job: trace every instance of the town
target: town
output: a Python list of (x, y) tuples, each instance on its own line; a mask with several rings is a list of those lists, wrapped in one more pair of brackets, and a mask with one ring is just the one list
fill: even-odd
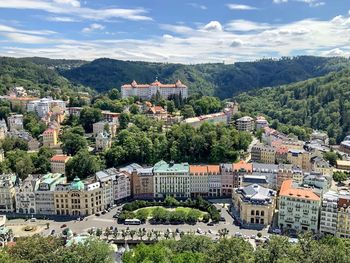
[[(240, 156), (234, 162), (176, 162), (172, 160), (158, 160), (152, 165), (145, 163), (132, 163), (96, 169), (80, 167), (89, 164), (79, 163), (75, 156), (79, 155), (78, 141), (65, 142), (65, 133), (71, 128), (67, 120), (80, 119), (86, 107), (70, 106), (70, 102), (49, 97), (39, 98), (31, 96), (25, 87), (16, 87), (0, 99), (27, 115), (33, 116), (47, 127), (35, 137), (24, 123), (29, 121), (21, 113), (10, 113), (6, 119), (1, 120), (0, 135), (3, 145), (8, 140), (19, 140), (27, 144), (28, 154), (39, 153), (44, 149), (50, 151), (46, 173), (29, 173), (26, 167), (17, 167), (22, 160), (16, 160), (13, 172), (0, 174), (0, 213), (3, 213), (2, 230), (5, 243), (10, 242), (14, 235), (28, 235), (18, 230), (15, 222), (22, 226), (23, 220), (12, 218), (24, 218), (33, 224), (40, 219), (51, 220), (51, 229), (41, 229), (41, 233), (52, 234), (60, 232), (61, 225), (72, 227), (78, 236), (92, 232), (86, 220), (92, 216), (95, 221), (91, 222), (94, 226), (133, 223), (139, 224), (156, 218), (155, 214), (131, 213), (121, 208), (134, 200), (161, 201), (170, 197), (182, 202), (192, 199), (202, 198), (227, 209), (227, 214), (217, 216), (209, 213), (209, 218), (198, 216), (194, 220), (210, 233), (232, 226), (232, 235), (256, 238), (261, 231), (294, 237), (303, 232), (346, 238), (350, 237), (348, 226), (350, 222), (350, 190), (346, 182), (350, 168), (348, 136), (339, 146), (330, 145), (328, 135), (319, 131), (313, 131), (308, 141), (303, 141), (291, 134), (287, 135), (271, 127), (264, 116), (241, 116), (238, 102), (229, 102), (208, 114), (196, 116), (177, 112), (172, 100), (166, 102), (164, 107), (152, 103), (158, 96), (157, 101), (172, 98), (185, 101), (188, 97), (188, 88), (179, 80), (174, 84), (163, 84), (157, 80), (150, 84), (138, 84), (134, 81), (121, 87), (121, 100), (140, 98), (125, 106), (123, 113), (100, 110), (100, 117), (95, 123), (90, 116), (90, 132), (77, 135), (88, 140), (88, 150), (82, 154), (93, 155), (108, 151), (123, 129), (132, 127), (132, 119), (128, 117), (125, 124), (125, 115), (142, 115), (151, 120), (161, 123), (160, 131), (167, 132), (175, 125), (182, 125), (197, 130), (210, 125), (210, 127), (231, 126), (238, 132), (251, 137), (236, 156)], [(1, 161), (6, 163), (10, 157), (2, 148)], [(185, 228), (203, 234), (197, 226)], [(79, 167), (69, 168), (74, 159)], [(184, 219), (177, 219), (178, 223), (185, 224)], [(210, 221), (209, 228), (201, 223)], [(89, 100), (88, 94), (84, 94), (85, 100)], [(72, 131), (73, 137), (80, 131)], [(164, 225), (163, 232), (170, 230)], [(226, 225), (219, 225), (222, 220)]]

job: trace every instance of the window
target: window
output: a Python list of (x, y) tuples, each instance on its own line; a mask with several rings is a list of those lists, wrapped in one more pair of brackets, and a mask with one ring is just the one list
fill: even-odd
[(254, 215), (254, 210), (251, 210), (251, 215)]

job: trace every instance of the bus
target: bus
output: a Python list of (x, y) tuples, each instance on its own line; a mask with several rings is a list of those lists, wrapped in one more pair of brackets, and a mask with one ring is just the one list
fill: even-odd
[(125, 225), (140, 225), (141, 223), (142, 222), (138, 219), (126, 219), (124, 222)]

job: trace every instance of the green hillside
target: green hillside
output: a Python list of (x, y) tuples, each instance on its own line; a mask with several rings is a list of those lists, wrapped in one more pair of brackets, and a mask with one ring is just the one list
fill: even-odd
[[(30, 89), (35, 89), (40, 91), (44, 95), (46, 94), (54, 88), (59, 88), (68, 92), (79, 89), (79, 90), (83, 90), (83, 87), (79, 87), (79, 85), (72, 84), (69, 80), (59, 74), (56, 70), (52, 69), (46, 64), (43, 63), (43, 60), (37, 61), (37, 63), (33, 63), (31, 59), (28, 58), (20, 59), (5, 57), (0, 57), (0, 95), (4, 95), (10, 89), (14, 86), (24, 86)], [(62, 66), (62, 61), (58, 63)]]
[[(338, 142), (344, 138), (344, 136), (350, 133), (350, 70), (347, 69), (340, 72), (327, 74), (328, 75), (276, 88), (267, 88), (242, 94), (236, 98), (241, 105), (241, 111), (257, 114), (261, 113), (266, 115), (272, 119), (276, 119), (281, 123), (290, 125), (292, 127), (303, 126), (327, 131), (333, 143)], [(275, 126), (279, 124), (274, 123)]]
[(350, 66), (350, 60), (345, 58), (330, 58), (306, 56), (291, 58), (283, 58), (279, 60), (266, 59), (253, 62), (239, 62), (231, 65), (219, 64), (202, 64), (194, 65), (172, 64), (140, 62), (123, 61), (103, 58), (99, 59), (93, 61), (71, 69), (60, 71), (61, 74), (73, 82), (87, 86), (103, 92), (114, 87), (118, 88), (125, 83), (129, 83), (134, 79), (140, 83), (150, 83), (157, 77), (162, 82), (170, 82), (180, 79), (189, 86), (190, 92), (217, 96), (221, 98), (229, 98), (241, 92), (259, 88), (286, 84), (311, 78), (321, 76), (333, 71), (338, 71)]

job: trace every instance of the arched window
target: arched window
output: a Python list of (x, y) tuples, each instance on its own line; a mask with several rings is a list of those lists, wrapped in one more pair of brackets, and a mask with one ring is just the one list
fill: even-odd
[(261, 216), (264, 216), (264, 211), (261, 211)]
[(256, 214), (256, 216), (259, 216), (259, 211), (257, 209)]
[(251, 210), (251, 215), (254, 215), (254, 210)]

